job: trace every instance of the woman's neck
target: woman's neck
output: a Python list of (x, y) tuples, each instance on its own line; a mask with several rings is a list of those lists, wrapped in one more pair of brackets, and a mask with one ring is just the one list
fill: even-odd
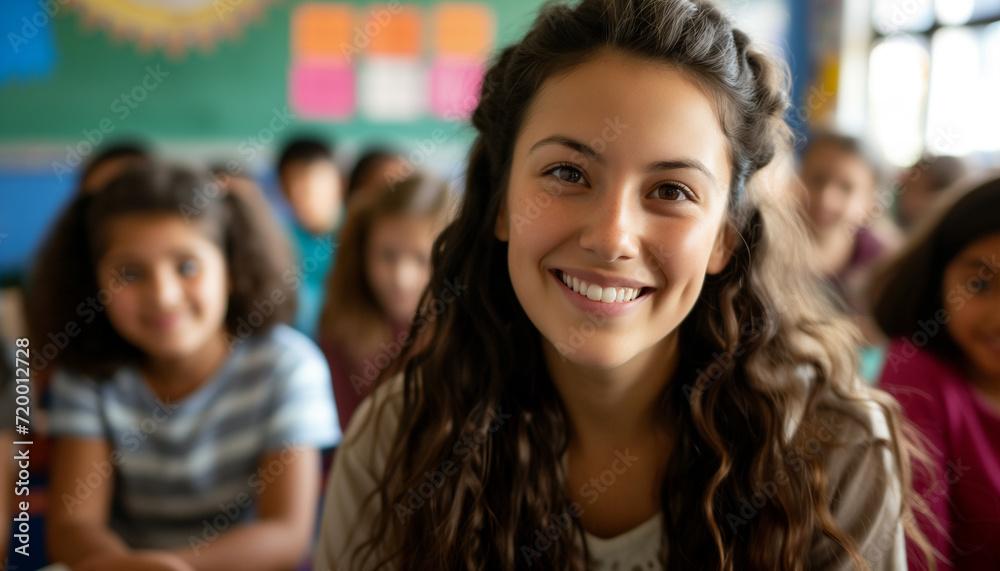
[(550, 373), (567, 411), (569, 427), (569, 442), (565, 461), (567, 493), (571, 501), (583, 507), (580, 522), (586, 532), (601, 538), (615, 537), (649, 520), (661, 511), (661, 489), (666, 468), (673, 450), (673, 427), (667, 425), (659, 411), (661, 398), (678, 366), (677, 331), (617, 368), (604, 370), (582, 367), (563, 360), (554, 347), (546, 342), (545, 355)]
[(550, 342), (543, 340), (545, 357), (550, 374), (566, 408), (569, 422), (571, 448), (599, 449), (631, 444), (636, 447), (656, 435), (662, 435), (666, 428), (659, 414), (661, 396), (676, 371), (678, 360), (678, 332), (676, 331), (620, 366), (612, 369), (598, 369), (581, 366), (564, 359)]
[(229, 356), (229, 351), (225, 338), (225, 330), (192, 354), (179, 357), (150, 358), (140, 368), (152, 388), (160, 398), (177, 401), (192, 393), (209, 380)]

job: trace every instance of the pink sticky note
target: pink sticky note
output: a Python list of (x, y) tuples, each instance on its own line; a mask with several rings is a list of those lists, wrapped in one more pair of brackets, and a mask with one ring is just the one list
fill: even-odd
[(353, 68), (345, 64), (326, 61), (297, 61), (292, 66), (289, 77), (289, 99), (292, 110), (307, 118), (338, 119), (346, 119), (354, 113), (355, 103), (355, 78)]
[(478, 103), (479, 91), (485, 71), (485, 66), (482, 62), (457, 60), (438, 59), (434, 64), (431, 70), (431, 110), (437, 116), (447, 120), (460, 120), (468, 118)]

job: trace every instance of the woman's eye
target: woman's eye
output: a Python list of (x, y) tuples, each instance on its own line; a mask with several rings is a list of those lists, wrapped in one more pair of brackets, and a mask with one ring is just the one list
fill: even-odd
[(658, 187), (654, 190), (653, 195), (657, 198), (668, 201), (680, 201), (689, 199), (685, 188), (676, 184), (665, 184)]
[(127, 282), (132, 282), (136, 280), (140, 277), (140, 272), (134, 268), (124, 267), (120, 275)]
[(549, 170), (546, 174), (551, 174), (561, 181), (574, 184), (583, 181), (583, 175), (579, 170), (573, 167), (562, 165)]
[(192, 276), (196, 274), (198, 269), (198, 264), (193, 260), (188, 260), (183, 262), (178, 266), (178, 270), (180, 274), (188, 277)]

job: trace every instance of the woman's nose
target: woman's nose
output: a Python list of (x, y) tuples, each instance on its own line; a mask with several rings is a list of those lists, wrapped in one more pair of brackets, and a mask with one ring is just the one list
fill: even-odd
[(580, 238), (581, 247), (592, 252), (602, 261), (610, 262), (623, 258), (627, 259), (639, 256), (637, 233), (641, 205), (634, 190), (623, 182), (605, 188), (593, 206)]

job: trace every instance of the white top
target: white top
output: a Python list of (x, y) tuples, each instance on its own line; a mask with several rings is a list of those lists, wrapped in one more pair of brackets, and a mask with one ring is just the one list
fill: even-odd
[(662, 528), (662, 513), (636, 527), (615, 537), (602, 539), (589, 534), (585, 534), (588, 548), (593, 559), (595, 569), (613, 571), (643, 571), (662, 570), (663, 568), (658, 558)]
[[(828, 473), (830, 510), (839, 528), (852, 538), (860, 552), (874, 571), (906, 570), (905, 541), (902, 524), (898, 517), (901, 499), (898, 479), (890, 452), (884, 448), (871, 445), (871, 438), (888, 439), (890, 435), (884, 413), (870, 400), (868, 419), (841, 415), (822, 420), (809, 419), (831, 429), (832, 436), (821, 443)], [(314, 559), (314, 571), (338, 571), (357, 568), (350, 565), (349, 556), (364, 541), (379, 507), (377, 498), (362, 507), (363, 500), (375, 489), (377, 480), (383, 472), (402, 407), (402, 374), (375, 390), (375, 394), (363, 402), (352, 419), (337, 454), (327, 490), (319, 540)], [(616, 537), (603, 539), (584, 534), (597, 571), (642, 571), (663, 569), (658, 560), (663, 523), (661, 514)], [(855, 568), (850, 558), (843, 561), (829, 538), (820, 537), (812, 544), (805, 568), (845, 571)], [(801, 419), (792, 419), (787, 427), (792, 433), (798, 428)], [(824, 445), (830, 440), (846, 444), (838, 448)], [(868, 388), (860, 384), (855, 389), (863, 395)]]

